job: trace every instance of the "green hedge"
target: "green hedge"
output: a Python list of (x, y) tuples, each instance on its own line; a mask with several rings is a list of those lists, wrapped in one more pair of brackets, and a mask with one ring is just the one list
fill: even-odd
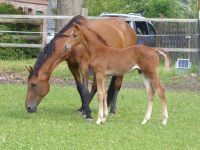
[[(39, 49), (33, 48), (20, 48), (4, 47), (0, 47), (0, 59), (6, 60), (9, 59), (20, 59), (35, 58), (39, 52)], [(37, 26), (30, 24), (9, 24), (3, 23), (5, 24), (0, 24), (0, 31), (38, 31), (38, 26)], [(13, 35), (17, 36), (19, 34), (16, 34), (12, 33), (12, 35), (7, 33), (0, 33), (0, 43), (30, 43), (28, 44), (35, 43), (39, 43), (39, 40), (29, 40), (21, 38), (17, 39), (15, 39), (11, 36)], [(24, 13), (19, 10), (15, 9), (15, 7), (10, 4), (6, 3), (1, 3), (0, 6), (0, 14), (22, 14)]]
[(0, 59), (5, 60), (9, 60), (7, 59), (11, 60), (18, 59), (23, 59), (36, 58), (38, 53), (39, 53), (39, 49), (31, 48), (7, 48), (1, 47), (0, 50)]

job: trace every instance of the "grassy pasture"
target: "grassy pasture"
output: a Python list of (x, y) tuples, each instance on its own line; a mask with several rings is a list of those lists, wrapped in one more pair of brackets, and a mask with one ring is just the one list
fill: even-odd
[[(26, 78), (27, 78), (28, 74), (28, 72), (25, 68), (25, 66), (29, 66), (29, 65), (33, 66), (36, 60), (34, 59), (30, 59), (26, 60), (11, 60), (13, 61), (0, 60), (0, 73), (5, 72), (10, 72)], [(159, 68), (159, 74), (161, 81), (165, 84), (179, 83), (184, 82), (187, 77), (190, 76), (190, 73), (195, 71), (191, 69), (188, 73), (181, 74), (177, 74), (175, 69), (173, 65), (170, 70), (171, 71), (166, 71), (164, 68), (162, 62)], [(52, 76), (66, 79), (67, 80), (72, 79), (73, 81), (73, 77), (70, 71), (69, 70), (66, 62), (64, 62), (60, 64), (59, 65), (55, 70), (52, 75)], [(137, 71), (136, 71), (125, 74), (123, 79), (123, 83), (143, 83), (143, 82)], [(94, 77), (90, 77), (91, 80)]]
[(158, 150), (162, 149), (171, 150), (177, 150), (200, 149), (200, 116), (200, 94), (191, 92), (181, 92), (167, 91), (167, 95), (169, 116), (169, 121), (166, 127), (161, 126), (161, 105), (157, 95), (155, 99), (151, 121), (145, 126), (140, 125), (146, 108), (147, 98), (144, 90), (122, 89), (119, 95), (117, 105), (117, 116), (109, 116), (107, 122), (100, 126), (95, 124), (97, 116), (97, 102), (96, 98), (91, 102), (92, 113), (94, 120), (89, 123), (84, 121), (82, 117), (75, 111), (80, 105), (80, 99), (76, 90), (74, 87), (66, 87), (52, 86), (50, 92), (40, 105), (37, 113), (29, 114), (25, 111), (24, 104), (24, 99), (26, 92), (26, 85), (19, 85), (1, 84), (0, 87), (0, 149), (4, 150), (11, 149), (37, 149), (47, 150), (64, 149), (118, 149), (149, 149)]

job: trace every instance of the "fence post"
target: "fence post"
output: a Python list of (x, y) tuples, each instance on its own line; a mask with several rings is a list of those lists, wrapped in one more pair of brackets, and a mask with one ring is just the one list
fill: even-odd
[(197, 72), (197, 76), (200, 77), (200, 0), (198, 0), (198, 56), (197, 69), (198, 69)]

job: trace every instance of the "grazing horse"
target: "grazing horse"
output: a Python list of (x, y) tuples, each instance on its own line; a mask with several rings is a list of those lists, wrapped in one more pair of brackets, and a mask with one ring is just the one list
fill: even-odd
[(162, 124), (166, 125), (168, 117), (167, 106), (166, 104), (165, 91), (164, 87), (161, 84), (158, 77), (158, 72), (159, 60), (158, 53), (165, 57), (165, 63), (168, 67), (170, 64), (169, 57), (164, 50), (151, 48), (147, 46), (143, 45), (137, 45), (126, 48), (120, 49), (115, 48), (108, 46), (106, 42), (98, 33), (87, 27), (78, 24), (74, 24), (75, 28), (71, 34), (69, 40), (66, 44), (66, 52), (72, 52), (71, 48), (81, 43), (84, 44), (90, 56), (90, 65), (95, 73), (97, 85), (98, 100), (99, 104), (98, 118), (96, 122), (98, 124), (104, 123), (108, 114), (106, 98), (105, 80), (106, 76), (111, 75), (123, 75), (128, 72), (137, 69), (143, 78), (146, 89), (148, 96), (148, 101), (147, 110), (143, 120), (141, 124), (146, 124), (151, 117), (154, 95), (155, 91), (157, 91), (161, 100), (162, 104), (162, 111), (163, 119)]
[[(29, 72), (27, 94), (25, 101), (25, 107), (28, 112), (36, 112), (37, 107), (42, 100), (44, 96), (46, 96), (49, 91), (50, 86), (49, 81), (51, 74), (56, 67), (63, 61), (67, 61), (70, 70), (75, 79), (78, 91), (80, 95), (82, 103), (82, 107), (78, 110), (84, 110), (86, 115), (86, 119), (91, 119), (91, 112), (89, 107), (89, 103), (96, 91), (96, 84), (94, 81), (92, 86), (91, 93), (89, 93), (88, 86), (88, 76), (89, 56), (88, 52), (82, 44), (73, 47), (73, 52), (69, 53), (65, 52), (64, 51), (65, 44), (69, 37), (68, 36), (74, 28), (73, 23), (83, 24), (98, 32), (101, 36), (106, 36), (105, 41), (114, 47), (121, 48), (130, 46), (136, 44), (136, 34), (126, 22), (118, 18), (107, 18), (95, 20), (89, 20), (79, 15), (74, 17), (73, 17), (71, 21), (50, 41), (50, 43), (46, 45), (41, 53), (38, 57), (34, 67), (27, 68)], [(115, 113), (116, 101), (117, 95), (120, 88), (122, 80), (122, 76), (113, 76), (108, 92), (108, 102), (111, 103), (111, 112)], [(82, 81), (80, 80), (82, 76)]]

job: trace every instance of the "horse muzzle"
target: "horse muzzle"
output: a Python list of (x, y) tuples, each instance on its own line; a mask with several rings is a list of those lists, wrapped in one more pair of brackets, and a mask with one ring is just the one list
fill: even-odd
[(70, 44), (66, 44), (65, 47), (65, 51), (71, 51), (72, 47), (72, 45)]
[(27, 112), (32, 113), (36, 112), (37, 110), (37, 106), (30, 105), (26, 105), (25, 107), (27, 111)]

